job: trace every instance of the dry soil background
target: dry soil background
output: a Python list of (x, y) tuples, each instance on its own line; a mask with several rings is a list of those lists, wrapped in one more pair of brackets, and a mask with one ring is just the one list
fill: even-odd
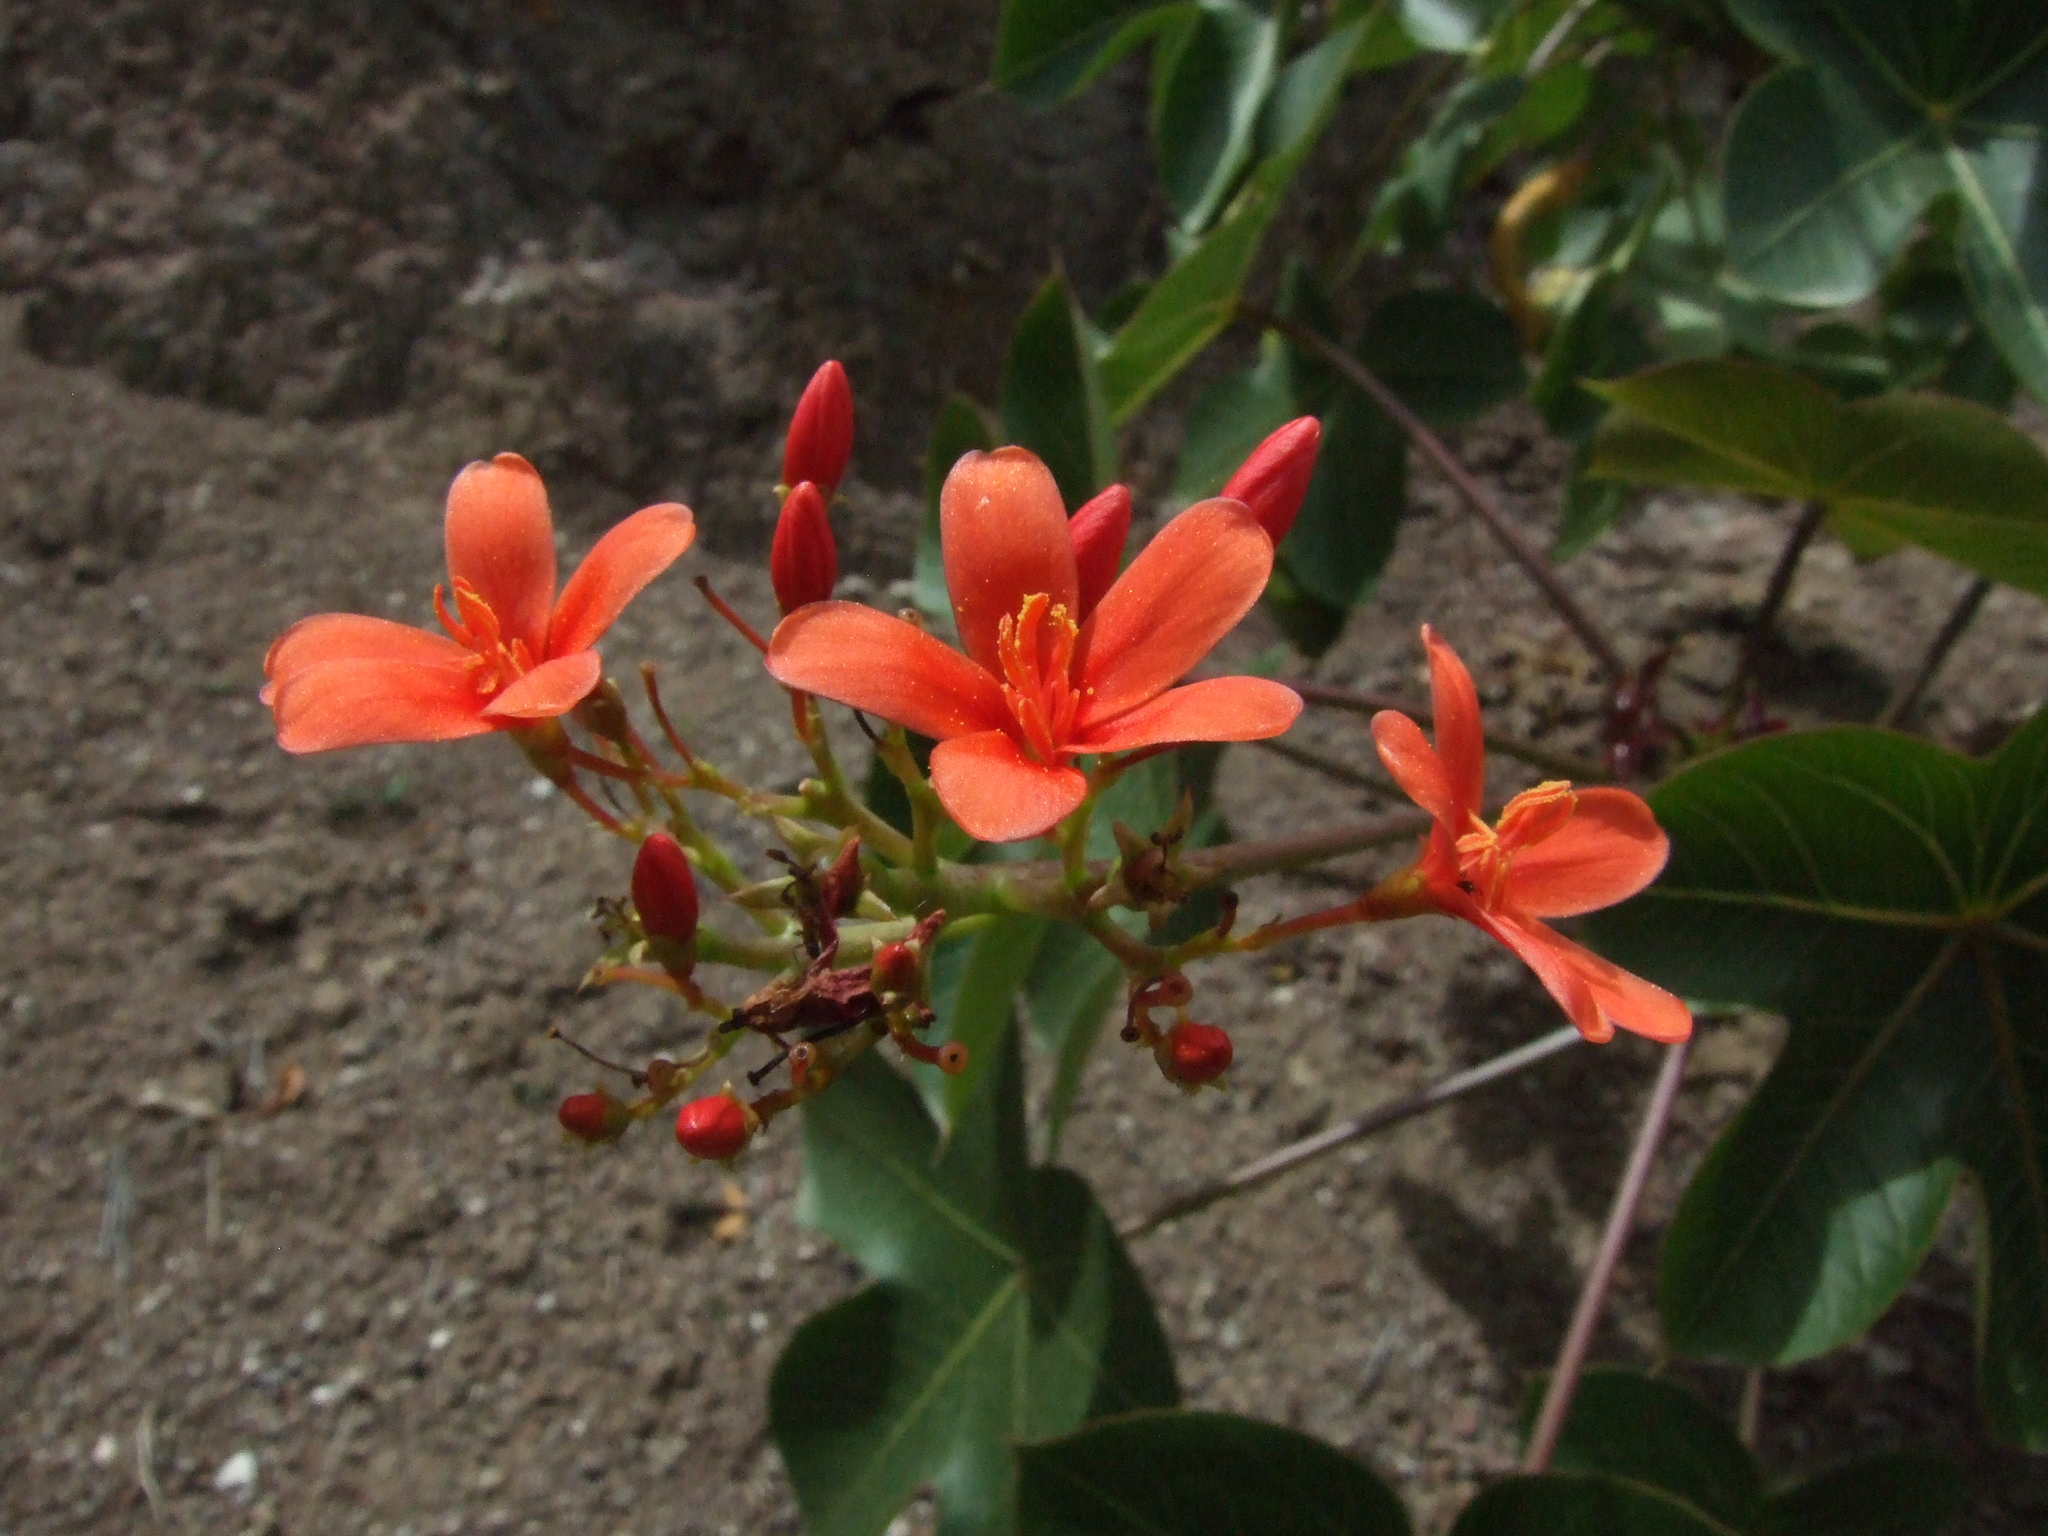
[[(781, 418), (819, 356), (846, 358), (860, 390), (862, 443), (844, 517), (851, 567), (878, 582), (901, 570), (917, 514), (914, 456), (933, 407), (955, 385), (990, 392), (1006, 323), (1056, 254), (1099, 297), (1142, 264), (1155, 228), (1134, 82), (1039, 119), (979, 91), (992, 5), (163, 4), (0, 7), (0, 335), (0, 882), (0, 1288), (0, 1531), (730, 1532), (798, 1529), (763, 1419), (765, 1375), (791, 1327), (858, 1277), (792, 1220), (796, 1137), (777, 1133), (727, 1188), (653, 1133), (596, 1156), (563, 1144), (549, 1111), (587, 1075), (542, 1033), (553, 1022), (628, 1055), (676, 1042), (650, 1000), (573, 992), (596, 944), (583, 915), (627, 865), (496, 741), (287, 761), (252, 696), (266, 640), (303, 612), (338, 607), (422, 619), (439, 564), (439, 495), (465, 459), (517, 447), (548, 472), (570, 557), (636, 501), (677, 494), (697, 506), (705, 539), (689, 560), (757, 616), (772, 606), (758, 571)], [(1518, 1386), (1555, 1346), (1653, 1059), (1627, 1042), (1586, 1052), (1136, 1245), (1176, 1346), (1189, 1401), (1299, 1424), (1372, 1460), (1439, 1530), (1478, 1480), (1511, 1464)], [(1094, 1065), (1065, 1155), (1128, 1217), (1177, 1188), (1554, 1026), (1550, 1005), (1507, 958), (1445, 924), (1319, 939), (1259, 970), (1215, 967), (1199, 981), (1240, 1042), (1231, 1092), (1190, 1104), (1113, 1046)], [(1763, 1451), (1784, 1471), (1898, 1443), (1951, 1449), (1972, 1471), (1972, 1533), (2048, 1525), (2048, 1471), (1983, 1443), (1972, 1415), (1966, 1221), (1869, 1341), (1769, 1383)], [(1583, 748), (1600, 699), (1565, 635), (1431, 481), (1424, 478), (1381, 598), (1322, 672), (1366, 687), (1416, 689), (1414, 624), (1443, 624), (1518, 729)], [(1718, 675), (1783, 528), (1771, 510), (1669, 499), (1572, 569), (1617, 627), (1679, 642), (1679, 687)], [(1862, 572), (1824, 546), (1801, 575), (1771, 680), (1795, 717), (1869, 715), (1962, 580), (1912, 557)], [(768, 781), (797, 771), (758, 667), (675, 575), (641, 602), (607, 644), (615, 664), (659, 660), (692, 735), (723, 762)], [(1770, 1020), (1708, 1026), (1603, 1354), (1648, 1363), (1655, 1226), (1705, 1141), (1770, 1057)], [(1984, 742), (2041, 699), (2048, 652), (2037, 602), (1999, 593), (1957, 655), (1926, 725), (1948, 740)], [(1262, 754), (1234, 753), (1222, 785), (1237, 830), (1259, 836), (1374, 803)], [(1559, 459), (1509, 412), (1460, 445), (1534, 532), (1552, 518)], [(253, 1106), (283, 1065), (307, 1073), (305, 1101), (271, 1118)], [(1319, 717), (1299, 735), (1327, 753), (1364, 751), (1356, 721)], [(1326, 895), (1308, 881), (1249, 887), (1255, 915)], [(1133, 442), (1155, 482), (1170, 420)], [(1731, 1377), (1692, 1378), (1726, 1404)]]

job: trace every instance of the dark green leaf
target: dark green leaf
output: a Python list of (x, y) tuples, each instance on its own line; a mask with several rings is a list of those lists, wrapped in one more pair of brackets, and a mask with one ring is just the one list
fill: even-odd
[(1402, 22), (1400, 0), (1338, 0), (1332, 15), (1332, 30), (1358, 24), (1363, 30), (1351, 60), (1351, 67), (1360, 72), (1386, 69), (1411, 59), (1421, 50)]
[(1257, 150), (1261, 159), (1304, 154), (1327, 123), (1346, 77), (1360, 53), (1370, 44), (1371, 19), (1336, 25), (1320, 43), (1296, 57), (1280, 72), (1258, 125)]
[(1350, 616), (1349, 605), (1340, 606), (1324, 603), (1302, 588), (1283, 561), (1277, 561), (1263, 600), (1290, 643), (1305, 656), (1314, 659), (1326, 653), (1341, 636)]
[(1457, 196), (1470, 185), (1483, 145), (1520, 100), (1525, 84), (1519, 73), (1491, 78), (1468, 76), (1453, 88), (1422, 133), (1410, 143), (1397, 170), (1386, 180), (1377, 196), (1364, 238), (1369, 248), (1413, 253), (1430, 249), (1442, 236)]
[(1467, 1505), (1452, 1528), (1452, 1536), (1742, 1536), (1741, 1532), (1713, 1520), (1699, 1509), (1657, 1489), (1603, 1476), (1567, 1473), (1513, 1476), (1493, 1484)]
[(1417, 289), (1394, 294), (1373, 308), (1357, 350), (1361, 359), (1416, 413), (1435, 425), (1459, 425), (1521, 392), (1528, 380), (1515, 327), (1500, 307), (1467, 289)]
[(1617, 482), (1589, 478), (1584, 471), (1589, 450), (1582, 444), (1575, 453), (1564, 487), (1560, 524), (1549, 555), (1553, 563), (1561, 563), (1590, 547), (1615, 524), (1628, 507), (1631, 497), (1627, 487)]
[(1958, 1169), (1976, 1178), (1984, 1211), (1980, 1377), (1987, 1415), (1998, 1434), (2035, 1450), (2048, 1448), (2048, 712), (2038, 713), (1990, 762), (1972, 762), (1910, 737), (1853, 727), (1765, 739), (1710, 757), (1676, 774), (1650, 797), (1674, 848), (1665, 876), (1645, 894), (1592, 920), (1595, 943), (1620, 963), (1698, 1001), (1774, 1009), (1791, 1023), (1782, 1057), (1700, 1168), (1668, 1232), (1659, 1288), (1666, 1339), (1687, 1353), (1759, 1364), (1807, 1359), (1860, 1333), (1889, 1305), (1927, 1250)]
[(1938, 1536), (1962, 1514), (1968, 1485), (1956, 1464), (1940, 1456), (1900, 1453), (1857, 1461), (1773, 1495), (1766, 1505), (1758, 1536)]
[(1199, 0), (1186, 24), (1167, 36), (1155, 53), (1152, 128), (1161, 183), (1181, 229), (1197, 234), (1210, 223), (1248, 161), (1259, 116), (1277, 71), (1280, 28), (1276, 17), (1234, 0)]
[(1151, 0), (1004, 0), (999, 22), (991, 83), (1036, 103), (1049, 103), (1080, 89), (1170, 21), (1184, 6), (1160, 5)]
[(1041, 288), (1014, 330), (1002, 380), (1001, 413), (1004, 437), (1037, 453), (1051, 470), (1070, 509), (1076, 508), (1116, 477), (1117, 447), (1105, 408), (1102, 378), (1098, 373), (1092, 335), (1063, 274), (1055, 273)]
[(1293, 528), (1281, 545), (1278, 558), (1297, 587), (1320, 604), (1343, 612), (1367, 599), (1392, 552), (1406, 500), (1407, 436), (1365, 395), (1348, 389), (1324, 416), (1322, 444), (1311, 483)]
[(1122, 965), (1082, 929), (1062, 923), (1053, 927), (1042, 941), (1025, 982), (1025, 1002), (1035, 1044), (1054, 1064), (1046, 1111), (1046, 1158), (1055, 1159), (1072, 1103), (1106, 1017), (1123, 995), (1125, 978)]
[(1824, 501), (1845, 541), (1917, 543), (1994, 579), (2048, 596), (2048, 459), (2027, 436), (1989, 410), (1954, 398), (1890, 393), (1843, 406), (1823, 388), (1787, 368), (1723, 359), (1672, 364), (1595, 388), (1617, 406), (1594, 437), (1589, 474), (1641, 483), (1706, 485), (1789, 499)]
[(877, 1536), (923, 1486), (936, 1488), (947, 1530), (1000, 1532), (1012, 1529), (1017, 1440), (1063, 1434), (1093, 1417), (1175, 1402), (1171, 1356), (1142, 1284), (1085, 1185), (1065, 1171), (1024, 1167), (1020, 1068), (1012, 1034), (981, 1094), (943, 1147), (915, 1092), (870, 1052), (805, 1110), (804, 1218), (842, 1244), (879, 1282), (804, 1323), (778, 1361), (770, 1386), (770, 1425), (810, 1529), (817, 1536)]
[(1114, 1418), (1059, 1439), (1022, 1448), (1018, 1514), (1018, 1536), (1406, 1536), (1410, 1524), (1398, 1498), (1363, 1465), (1320, 1441), (1280, 1427), (1224, 1414), (1175, 1411), (1136, 1413)]
[(936, 1118), (947, 1128), (955, 1127), (975, 1100), (1014, 1023), (1017, 994), (1050, 925), (1044, 919), (1011, 915), (968, 937), (941, 940), (934, 955), (930, 985), (930, 1001), (937, 1017), (927, 1036), (933, 1045), (957, 1041), (968, 1047), (969, 1059), (963, 1071), (949, 1076), (927, 1068), (914, 1076)]
[[(1582, 1379), (1551, 1463), (1555, 1472), (1600, 1474), (1663, 1493), (1697, 1511), (1719, 1527), (1748, 1532), (1757, 1520), (1763, 1499), (1759, 1472), (1732, 1427), (1691, 1393), (1674, 1384), (1623, 1370), (1590, 1370)], [(1525, 1404), (1525, 1429), (1540, 1403), (1540, 1391), (1534, 1383)]]
[(1870, 292), (1933, 196), (1953, 193), (1961, 207), (1961, 265), (1974, 305), (2010, 365), (2037, 395), (2048, 396), (2048, 180), (2042, 173), (2043, 144), (2048, 138), (2048, 15), (2032, 0), (1992, 0), (1970, 5), (1877, 0), (1851, 8), (1821, 0), (1737, 0), (1729, 8), (1756, 39), (1790, 63), (1755, 88), (1734, 117), (1727, 150), (1729, 247), (1737, 272), (1772, 296), (1808, 303), (1850, 304)]
[(1261, 338), (1259, 362), (1251, 369), (1222, 377), (1198, 396), (1186, 414), (1173, 494), (1175, 501), (1184, 505), (1214, 495), (1265, 437), (1300, 413), (1287, 356), (1289, 349), (1282, 337), (1270, 332)]
[(939, 497), (945, 479), (958, 459), (970, 451), (990, 449), (998, 445), (980, 408), (965, 395), (955, 394), (944, 403), (935, 425), (924, 463), (925, 513), (914, 564), (914, 600), (920, 612), (950, 633), (952, 625), (951, 604), (945, 581), (939, 519)]
[(1580, 441), (1592, 431), (1606, 411), (1606, 403), (1582, 387), (1583, 381), (1606, 379), (1642, 368), (1655, 356), (1625, 299), (1625, 275), (1607, 267), (1582, 274), (1555, 316), (1540, 370), (1528, 393), (1554, 435)]

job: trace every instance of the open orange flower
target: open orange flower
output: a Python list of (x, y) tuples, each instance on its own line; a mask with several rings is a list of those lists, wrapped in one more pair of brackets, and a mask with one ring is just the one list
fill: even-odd
[(788, 615), (774, 632), (766, 664), (787, 687), (845, 703), (939, 740), (931, 761), (933, 787), (955, 820), (978, 840), (1012, 841), (1044, 833), (1080, 805), (1087, 791), (1074, 757), (1184, 742), (1264, 739), (1286, 731), (1302, 707), (1293, 690), (1268, 680), (1233, 676), (1173, 687), (1245, 615), (1264, 589), (1274, 559), (1271, 541), (1242, 503), (1221, 499), (1199, 503), (1172, 519), (1081, 620), (1079, 578), (1065, 510), (1051, 473), (1030, 451), (1014, 447), (963, 456), (943, 486), (940, 511), (944, 568), (964, 655), (902, 619), (844, 601), (814, 604)]
[(631, 599), (689, 547), (696, 531), (690, 509), (673, 503), (647, 507), (621, 522), (600, 539), (557, 597), (553, 526), (541, 478), (523, 457), (506, 454), (465, 467), (449, 490), (444, 530), (452, 599), (437, 585), (434, 600), (446, 636), (372, 616), (320, 614), (293, 624), (269, 649), (261, 698), (273, 708), (281, 747), (296, 753), (381, 743), (448, 740), (519, 727), (566, 713), (596, 688), (603, 671), (594, 646)]
[(1447, 644), (1426, 624), (1421, 631), (1431, 669), (1436, 746), (1432, 746), (1415, 722), (1397, 711), (1382, 711), (1371, 722), (1379, 756), (1401, 787), (1436, 821), (1417, 864), (1382, 889), (1409, 881), (1416, 904), (1470, 921), (1527, 962), (1588, 1041), (1608, 1041), (1617, 1026), (1665, 1043), (1684, 1039), (1691, 1034), (1691, 1015), (1683, 1001), (1557, 934), (1541, 920), (1579, 915), (1618, 903), (1650, 885), (1665, 865), (1670, 845), (1644, 799), (1624, 789), (1601, 787), (1575, 790), (1565, 781), (1550, 781), (1512, 797), (1493, 826), (1482, 819), (1485, 752), (1477, 694), (1468, 671)]

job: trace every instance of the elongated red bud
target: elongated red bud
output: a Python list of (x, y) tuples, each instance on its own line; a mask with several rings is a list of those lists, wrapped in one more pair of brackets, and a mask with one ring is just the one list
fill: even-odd
[(692, 1157), (701, 1160), (723, 1162), (735, 1156), (746, 1147), (759, 1123), (748, 1107), (729, 1091), (687, 1102), (679, 1111), (676, 1123), (676, 1140)]
[(1321, 437), (1321, 426), (1315, 417), (1301, 417), (1280, 427), (1259, 445), (1224, 486), (1220, 495), (1245, 503), (1276, 545), (1284, 539), (1294, 522), (1312, 478)]
[(1164, 1039), (1165, 1052), (1161, 1064), (1167, 1076), (1176, 1083), (1192, 1087), (1214, 1082), (1231, 1066), (1235, 1049), (1228, 1034), (1218, 1026), (1184, 1020), (1174, 1025)]
[(854, 407), (849, 381), (841, 364), (834, 359), (823, 364), (813, 376), (794, 410), (785, 449), (782, 484), (793, 487), (807, 480), (816, 484), (828, 498), (842, 479), (849, 461), (854, 435)]
[(786, 498), (775, 531), (770, 558), (771, 581), (783, 614), (831, 597), (837, 578), (836, 546), (823, 497), (814, 483), (805, 480), (794, 487)]
[(589, 1143), (604, 1143), (617, 1139), (631, 1123), (631, 1117), (623, 1105), (606, 1092), (601, 1090), (567, 1097), (558, 1108), (558, 1121), (569, 1134)]
[(915, 990), (918, 974), (918, 957), (906, 943), (886, 943), (875, 950), (870, 970), (870, 984), (874, 991), (885, 994), (906, 994)]
[(699, 902), (692, 868), (681, 846), (667, 833), (658, 832), (649, 836), (640, 846), (631, 877), (631, 896), (644, 934), (684, 945), (694, 938), (699, 918)]
[(1079, 617), (1085, 620), (1117, 578), (1132, 519), (1132, 501), (1128, 487), (1120, 484), (1109, 486), (1078, 509), (1069, 521), (1068, 531), (1076, 562), (1078, 581)]

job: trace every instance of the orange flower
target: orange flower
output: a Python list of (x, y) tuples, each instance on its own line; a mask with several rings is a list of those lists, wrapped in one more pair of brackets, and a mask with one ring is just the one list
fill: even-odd
[(945, 572), (964, 653), (899, 618), (843, 601), (815, 604), (788, 615), (774, 632), (767, 670), (787, 687), (852, 705), (939, 740), (931, 761), (933, 786), (955, 821), (978, 840), (1013, 841), (1044, 833), (1080, 805), (1088, 787), (1075, 756), (1186, 742), (1264, 739), (1287, 730), (1302, 706), (1293, 690), (1262, 678), (1226, 677), (1173, 687), (1247, 612), (1264, 589), (1274, 557), (1270, 540), (1241, 502), (1220, 499), (1199, 503), (1171, 521), (1081, 620), (1079, 576), (1064, 507), (1051, 474), (1034, 454), (1016, 447), (962, 457), (941, 491), (941, 528)]
[(1547, 782), (1513, 797), (1494, 826), (1482, 820), (1485, 755), (1478, 699), (1469, 673), (1451, 648), (1426, 624), (1421, 631), (1431, 667), (1436, 744), (1433, 748), (1415, 722), (1397, 711), (1382, 711), (1371, 722), (1379, 755), (1390, 773), (1435, 822), (1418, 863), (1381, 887), (1391, 896), (1402, 889), (1417, 906), (1461, 918), (1493, 936), (1527, 963), (1589, 1041), (1608, 1041), (1617, 1026), (1665, 1043), (1686, 1039), (1693, 1024), (1684, 1002), (1559, 935), (1541, 920), (1587, 913), (1620, 902), (1648, 886), (1664, 868), (1670, 845), (1645, 800), (1627, 790), (1598, 787), (1574, 791), (1564, 780)]
[(601, 680), (601, 660), (593, 647), (630, 600), (688, 548), (695, 534), (689, 509), (670, 503), (644, 508), (608, 531), (557, 595), (555, 535), (539, 474), (518, 455), (502, 454), (489, 463), (471, 463), (456, 477), (448, 496), (444, 532), (453, 603), (437, 584), (434, 602), (447, 636), (362, 614), (322, 614), (299, 621), (274, 642), (265, 660), (264, 702), (273, 708), (281, 747), (296, 753), (379, 743), (447, 740), (522, 726), (561, 715), (581, 701)]

